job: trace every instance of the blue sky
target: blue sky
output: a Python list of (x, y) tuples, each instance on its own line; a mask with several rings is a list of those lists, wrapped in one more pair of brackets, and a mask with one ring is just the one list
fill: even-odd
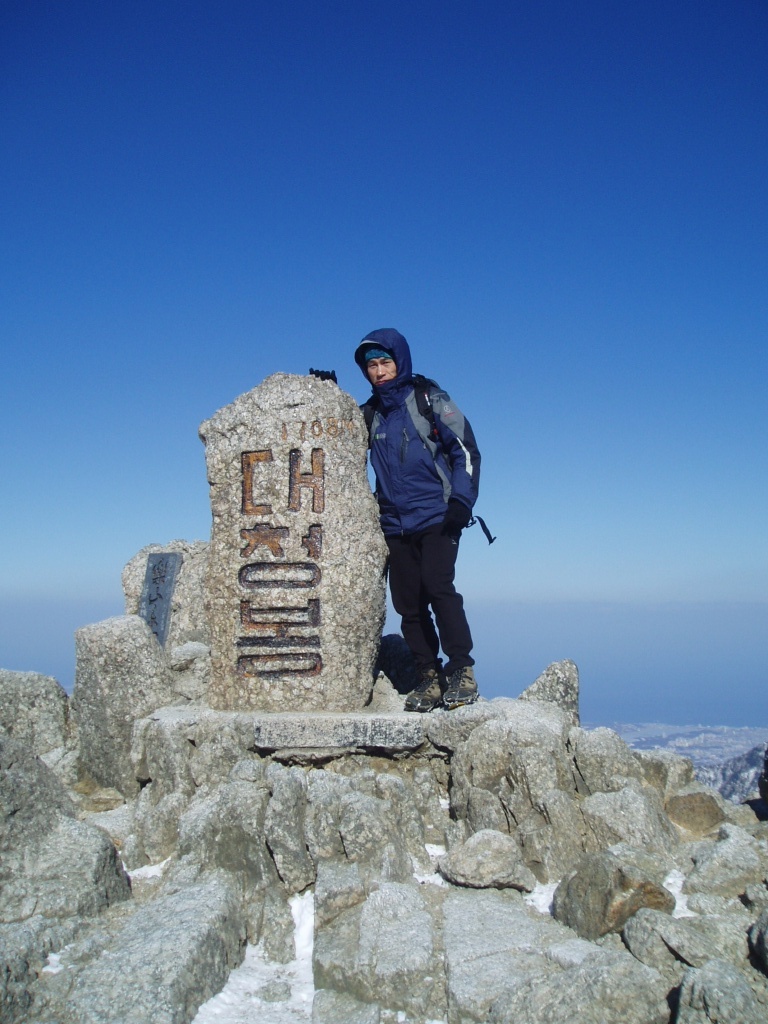
[(499, 537), (491, 549), (476, 529), (463, 542), (460, 570), (484, 693), (516, 695), (549, 661), (570, 656), (580, 664), (584, 718), (767, 726), (766, 331), (768, 324), (768, 9), (763, 0), (563, 3), (356, 2), (26, 2), (7, 0), (0, 9), (0, 216), (0, 435), (4, 498), (0, 512), (0, 666), (48, 672), (72, 685), (74, 628), (122, 610), (120, 568), (145, 543), (207, 537), (211, 526), (199, 422), (273, 372), (335, 367), (341, 384), (362, 402), (368, 391), (351, 357), (358, 340), (373, 327), (396, 326), (411, 341), (415, 368), (441, 381), (471, 420), (485, 457), (479, 509)]

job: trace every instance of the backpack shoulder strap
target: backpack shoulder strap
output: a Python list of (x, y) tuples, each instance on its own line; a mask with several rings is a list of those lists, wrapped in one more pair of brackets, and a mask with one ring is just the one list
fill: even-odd
[(418, 412), (430, 423), (430, 436), (434, 441), (438, 441), (439, 435), (436, 424), (431, 395), (432, 390), (442, 390), (435, 380), (419, 374), (414, 374), (412, 380)]
[(370, 447), (370, 437), (373, 421), (378, 408), (378, 402), (376, 396), (372, 396), (359, 407), (364, 417), (368, 438), (368, 447)]
[[(419, 374), (414, 374), (412, 378), (416, 403), (419, 414), (430, 423), (430, 439), (439, 445), (440, 441), (433, 408), (433, 392), (437, 391), (444, 394), (443, 390), (437, 382), (432, 379)], [(474, 514), (467, 525), (471, 526), (478, 522), (489, 544), (493, 543), (496, 538), (491, 533), (483, 518)]]

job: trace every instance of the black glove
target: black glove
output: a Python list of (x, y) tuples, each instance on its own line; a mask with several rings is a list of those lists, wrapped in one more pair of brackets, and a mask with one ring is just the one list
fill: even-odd
[(472, 517), (472, 512), (465, 504), (458, 499), (454, 498), (449, 498), (445, 517), (443, 522), (442, 533), (456, 537), (460, 536), (462, 529), (467, 527)]
[(309, 374), (321, 380), (330, 380), (338, 384), (336, 374), (334, 370), (322, 370), (310, 368)]

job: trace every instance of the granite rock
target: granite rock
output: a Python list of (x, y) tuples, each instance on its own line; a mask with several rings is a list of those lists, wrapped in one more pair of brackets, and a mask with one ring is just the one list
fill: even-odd
[(458, 818), (466, 818), (470, 808), (473, 789), (484, 790), (496, 798), (506, 821), (518, 821), (553, 789), (573, 789), (572, 765), (566, 749), (570, 721), (566, 714), (551, 705), (530, 702), (509, 702), (503, 716), (496, 716), (475, 727), (456, 751), (452, 761), (453, 785), (451, 796), (452, 808)]
[(368, 896), (364, 903), (342, 912), (315, 936), (314, 961), (315, 984), (320, 988), (343, 992), (363, 1003), (377, 1003), (421, 1019), (439, 1002), (444, 984), (441, 958), (437, 954), (434, 920), (424, 892), (412, 884), (385, 882)]
[(570, 740), (573, 747), (575, 769), (579, 791), (585, 794), (617, 792), (623, 789), (631, 780), (642, 780), (642, 771), (640, 766), (627, 745), (614, 731), (607, 728), (597, 728), (592, 730), (574, 729), (571, 734)]
[(73, 697), (71, 705), (78, 729), (81, 770), (103, 786), (115, 788), (126, 796), (136, 796), (140, 787), (131, 764), (131, 740), (134, 723), (150, 712), (176, 700), (166, 656), (146, 623), (135, 614), (108, 619), (79, 629), (75, 635), (77, 664)]
[(641, 769), (642, 775), (646, 783), (656, 788), (663, 800), (682, 789), (694, 781), (694, 772), (693, 761), (670, 750), (658, 749), (651, 750), (633, 750), (632, 752)]
[(511, 888), (531, 892), (536, 886), (536, 878), (526, 866), (519, 846), (510, 835), (486, 828), (473, 834), (460, 846), (453, 848), (448, 855), (440, 859), (439, 865), (440, 873), (453, 884), (474, 888)]
[(65, 746), (70, 736), (68, 697), (62, 686), (54, 678), (31, 672), (17, 672), (0, 669), (0, 728), (25, 745), (35, 754), (43, 755)]
[(760, 912), (759, 916), (749, 929), (748, 936), (750, 948), (757, 962), (764, 973), (768, 975), (768, 906)]
[(582, 812), (596, 849), (604, 849), (617, 843), (622, 843), (663, 853), (678, 843), (678, 834), (665, 813), (658, 792), (652, 788), (633, 783), (616, 792), (596, 792), (583, 801)]
[(70, 989), (59, 1002), (61, 1015), (46, 1018), (70, 1021), (74, 1024), (102, 1024), (113, 1021), (129, 1024), (188, 1024), (201, 1004), (221, 989), (229, 973), (242, 960), (245, 938), (242, 914), (235, 886), (224, 876), (214, 874), (202, 882), (162, 895), (138, 909), (110, 938), (106, 945), (75, 974)]
[(622, 937), (627, 947), (637, 959), (659, 971), (666, 980), (670, 988), (680, 983), (686, 966), (701, 967), (711, 960), (720, 958), (742, 967), (742, 974), (749, 970), (746, 930), (741, 915), (674, 917), (660, 911), (642, 907), (624, 926)]
[(685, 892), (707, 892), (725, 896), (738, 896), (743, 894), (748, 884), (758, 877), (765, 878), (767, 862), (765, 845), (737, 826), (725, 824), (719, 829), (717, 842), (699, 846), (694, 856), (694, 868), (687, 876), (684, 887)]
[(720, 960), (712, 959), (700, 968), (690, 967), (685, 971), (681, 986), (675, 1024), (762, 1024), (765, 1020), (765, 1008), (759, 1005), (746, 981), (733, 966)]
[(574, 725), (579, 725), (579, 675), (577, 666), (570, 659), (550, 664), (540, 676), (525, 690), (519, 696), (519, 700), (532, 700), (554, 704), (569, 715)]
[(53, 918), (65, 918), (92, 914), (111, 904), (130, 897), (130, 885), (113, 845), (103, 832), (75, 819), (75, 808), (59, 780), (27, 747), (0, 734), (0, 921), (5, 923), (22, 922), (37, 915)]
[(381, 1018), (380, 1007), (376, 1004), (364, 1003), (347, 994), (319, 988), (315, 993), (312, 1009), (312, 1024), (380, 1024)]
[(700, 835), (708, 834), (725, 822), (726, 817), (723, 798), (714, 790), (696, 783), (691, 783), (669, 796), (665, 804), (666, 813), (674, 823), (689, 832)]
[(666, 1024), (668, 1013), (657, 973), (640, 964), (625, 951), (604, 950), (574, 936), (573, 932), (545, 916), (529, 911), (516, 892), (489, 890), (453, 890), (445, 898), (443, 926), (447, 981), (448, 1021), (488, 1021), (497, 1024), (568, 1024), (575, 1021), (599, 1024)]
[(267, 782), (272, 790), (264, 822), (265, 838), (280, 877), (289, 892), (298, 894), (314, 882), (316, 870), (307, 850), (304, 824), (307, 802), (307, 787), (306, 774), (301, 768), (288, 768), (273, 763), (267, 770)]
[(620, 932), (627, 920), (642, 907), (649, 907), (670, 914), (675, 908), (675, 898), (662, 884), (663, 868), (659, 867), (658, 860), (641, 851), (618, 845), (606, 851), (585, 854), (572, 871), (560, 883), (555, 893), (553, 904), (553, 916), (560, 922), (572, 928), (584, 939), (594, 940), (610, 932)]

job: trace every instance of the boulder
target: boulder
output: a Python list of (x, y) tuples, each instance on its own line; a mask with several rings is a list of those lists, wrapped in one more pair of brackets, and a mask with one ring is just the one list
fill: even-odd
[(570, 741), (573, 748), (574, 765), (579, 792), (586, 794), (617, 792), (623, 789), (633, 780), (641, 781), (642, 777), (642, 769), (626, 743), (612, 730), (602, 727), (591, 730), (575, 729), (571, 732)]
[(659, 971), (666, 980), (670, 988), (680, 983), (686, 966), (701, 967), (711, 960), (725, 959), (744, 974), (750, 971), (745, 925), (740, 915), (728, 914), (720, 917), (710, 916), (675, 918), (654, 909), (642, 908), (624, 926), (622, 937), (627, 947), (637, 959)]
[(315, 983), (317, 987), (347, 994), (363, 1003), (383, 1005), (393, 1010), (424, 1019), (432, 1009), (438, 1015), (443, 997), (444, 979), (433, 919), (426, 897), (420, 888), (412, 884), (384, 882), (363, 903), (342, 912), (316, 934), (313, 959)]
[(403, 882), (410, 877), (413, 869), (408, 848), (423, 854), (422, 843), (416, 848), (399, 826), (397, 807), (381, 796), (353, 790), (342, 798), (339, 804), (339, 835), (346, 857), (365, 865), (371, 870), (382, 871), (387, 864), (389, 878), (393, 869), (396, 878)]
[(554, 894), (553, 913), (555, 919), (572, 928), (584, 939), (594, 940), (610, 932), (620, 932), (627, 920), (643, 906), (671, 914), (675, 906), (675, 897), (661, 884), (665, 871), (663, 865), (642, 851), (623, 846), (618, 846), (602, 852), (585, 854), (572, 871), (562, 881)]
[(221, 784), (209, 794), (202, 794), (188, 805), (179, 823), (178, 853), (181, 858), (201, 871), (216, 868), (233, 873), (249, 893), (258, 892), (278, 883), (278, 873), (266, 842), (265, 821), (270, 794), (265, 783), (255, 785), (249, 781), (233, 780)]
[(75, 807), (60, 781), (27, 744), (0, 732), (0, 1007), (2, 1019), (11, 1022), (26, 1014), (34, 1000), (32, 991), (49, 953), (68, 943), (80, 928), (82, 920), (131, 897), (130, 884), (112, 843), (102, 831), (75, 819)]
[[(124, 1024), (185, 1024), (193, 1018), (199, 1006), (222, 988), (230, 972), (242, 959), (245, 941), (243, 916), (235, 888), (225, 876), (213, 875), (206, 880), (160, 896), (138, 909), (113, 936), (104, 948), (75, 974), (71, 988), (62, 1001), (61, 1016), (52, 1018), (87, 1024), (102, 1024), (106, 1021), (119, 1021)], [(61, 965), (66, 968), (68, 959), (64, 953)]]
[(299, 893), (315, 881), (315, 867), (307, 851), (304, 823), (307, 803), (307, 787), (306, 774), (301, 768), (288, 768), (273, 763), (267, 770), (267, 782), (272, 790), (264, 822), (265, 838), (279, 875), (289, 893)]
[(751, 882), (745, 889), (743, 894), (740, 894), (740, 903), (743, 899), (743, 905), (758, 914), (768, 908), (768, 888), (763, 880), (759, 882)]
[(31, 835), (25, 844), (15, 846), (14, 855), (4, 858), (3, 875), (8, 870), (12, 876), (4, 880), (0, 913), (4, 922), (23, 921), (35, 914), (41, 914), (47, 918), (90, 917), (111, 904), (130, 898), (130, 884), (114, 845), (102, 831), (87, 824), (64, 816), (57, 816), (50, 824), (44, 839), (33, 840)]
[(765, 1020), (765, 1008), (760, 1006), (744, 977), (732, 965), (713, 958), (700, 968), (690, 967), (684, 972), (674, 1024), (762, 1024)]
[(178, 699), (173, 689), (170, 670), (164, 653), (147, 624), (138, 616), (131, 615), (113, 618), (81, 628), (75, 635), (77, 663), (72, 708), (78, 728), (81, 770), (103, 786), (115, 788), (127, 797), (135, 796), (141, 788), (131, 765), (131, 739), (134, 723), (152, 711)]
[(554, 704), (569, 715), (574, 725), (579, 725), (579, 675), (577, 666), (570, 659), (550, 664), (546, 670), (525, 690), (519, 696), (518, 700), (530, 700)]
[(644, 781), (658, 790), (663, 800), (694, 781), (694, 769), (692, 761), (672, 751), (664, 749), (653, 749), (649, 750), (633, 750), (632, 752), (640, 767)]
[(494, 827), (506, 832), (553, 789), (567, 790), (574, 788), (571, 762), (566, 750), (570, 721), (566, 714), (551, 705), (530, 701), (510, 701), (504, 708), (503, 716), (496, 716), (474, 728), (464, 743), (460, 744), (452, 760), (451, 806), (457, 818), (467, 818), (471, 811), (473, 790), (485, 790), (493, 799), (479, 798), (499, 808), (494, 820), (486, 816), (481, 827)]
[(75, 817), (75, 805), (61, 782), (41, 759), (35, 755), (28, 745), (0, 730), (0, 849), (7, 853), (16, 845), (27, 840), (31, 835), (33, 843), (43, 838), (46, 830), (58, 814)]
[(528, 892), (533, 891), (537, 881), (535, 876), (525, 865), (520, 848), (511, 836), (491, 829), (485, 829), (471, 835), (465, 843), (452, 849), (448, 855), (439, 860), (439, 872), (449, 881), (457, 885), (473, 888), (513, 888)]
[(551, 790), (542, 797), (535, 807), (530, 809), (518, 822), (514, 835), (523, 852), (525, 862), (540, 882), (546, 883), (561, 879), (572, 868), (588, 847), (589, 839), (579, 803), (574, 794), (559, 790)]
[(134, 774), (142, 788), (133, 806), (132, 834), (121, 849), (125, 862), (131, 868), (163, 860), (178, 849), (180, 820), (190, 800), (199, 790), (233, 780), (233, 772), (240, 781), (263, 783), (265, 764), (253, 751), (253, 724), (247, 715), (213, 712), (208, 709), (184, 707), (163, 708), (136, 723), (133, 732), (131, 759)]
[(60, 949), (72, 940), (77, 931), (79, 923), (74, 917), (62, 921), (48, 918), (42, 915), (36, 915), (23, 921), (0, 925), (0, 1019), (8, 1024), (26, 1018), (34, 1002), (33, 990), (37, 980), (44, 968), (49, 954), (54, 950)]
[(604, 1024), (666, 1024), (668, 1013), (658, 974), (639, 963), (625, 951), (606, 950), (574, 937), (573, 932), (547, 917), (528, 910), (517, 892), (488, 890), (476, 892), (454, 889), (446, 895), (444, 911), (444, 935), (448, 1001), (448, 1020), (524, 1024)]
[(365, 876), (379, 876), (390, 880), (405, 881), (410, 878), (415, 863), (428, 869), (429, 863), (425, 850), (425, 826), (411, 793), (397, 776), (388, 776), (384, 773), (362, 772), (352, 779), (321, 771), (313, 771), (308, 778), (307, 843), (311, 855), (316, 862), (326, 857), (340, 857), (357, 863)]
[(0, 921), (6, 923), (22, 922), (37, 915), (55, 919), (91, 915), (107, 906), (130, 897), (130, 884), (112, 844), (103, 832), (75, 819), (75, 810), (62, 785), (46, 765), (26, 747), (4, 735), (0, 736)]
[(373, 712), (404, 712), (405, 695), (398, 692), (388, 677), (382, 672), (377, 672), (367, 709)]
[(617, 843), (622, 843), (663, 853), (678, 843), (678, 834), (665, 813), (659, 795), (655, 789), (641, 786), (635, 782), (616, 792), (600, 792), (592, 794), (583, 801), (581, 809), (595, 849), (605, 849)]
[(279, 885), (267, 887), (263, 894), (263, 907), (260, 934), (264, 949), (269, 959), (277, 963), (289, 963), (295, 957), (294, 922), (290, 905), (285, 893)]
[(210, 647), (198, 641), (189, 641), (171, 649), (169, 663), (173, 674), (171, 678), (174, 691), (181, 696), (191, 701), (203, 701), (207, 693), (210, 680), (211, 665), (210, 656)]
[(726, 824), (719, 829), (717, 843), (699, 844), (693, 858), (695, 866), (686, 879), (684, 889), (686, 893), (705, 892), (726, 896), (738, 896), (744, 893), (747, 886), (758, 878), (766, 878), (766, 853), (764, 845), (738, 826)]
[(380, 1007), (376, 1004), (366, 1004), (345, 993), (335, 992), (331, 990), (316, 989), (312, 1007), (312, 1024), (380, 1024), (381, 1018)]
[(435, 748), (453, 754), (466, 742), (477, 727), (491, 720), (502, 719), (511, 706), (518, 703), (505, 698), (498, 698), (490, 701), (480, 698), (476, 703), (455, 709), (449, 712), (437, 711), (422, 716), (425, 720), (425, 736)]
[(699, 835), (704, 835), (719, 827), (726, 819), (723, 798), (714, 790), (696, 783), (691, 783), (669, 796), (665, 804), (666, 813), (674, 823), (689, 832)]
[(762, 910), (758, 918), (751, 926), (748, 933), (748, 938), (751, 951), (762, 971), (768, 975), (768, 908)]
[(317, 928), (321, 928), (338, 916), (341, 912), (362, 903), (367, 896), (370, 890), (362, 874), (358, 863), (334, 859), (323, 859), (318, 862), (315, 890), (315, 920)]
[(59, 683), (51, 677), (31, 672), (18, 672), (0, 669), (0, 729), (30, 749), (34, 754), (44, 755), (65, 746), (70, 735), (68, 697)]
[(488, 1024), (624, 1024), (667, 1024), (669, 1013), (666, 1001), (659, 993), (658, 976), (620, 950), (599, 949), (595, 947), (574, 963), (568, 958), (562, 970), (552, 969), (557, 964), (557, 950), (551, 951), (545, 968), (539, 973), (527, 971), (510, 993), (491, 1003)]

